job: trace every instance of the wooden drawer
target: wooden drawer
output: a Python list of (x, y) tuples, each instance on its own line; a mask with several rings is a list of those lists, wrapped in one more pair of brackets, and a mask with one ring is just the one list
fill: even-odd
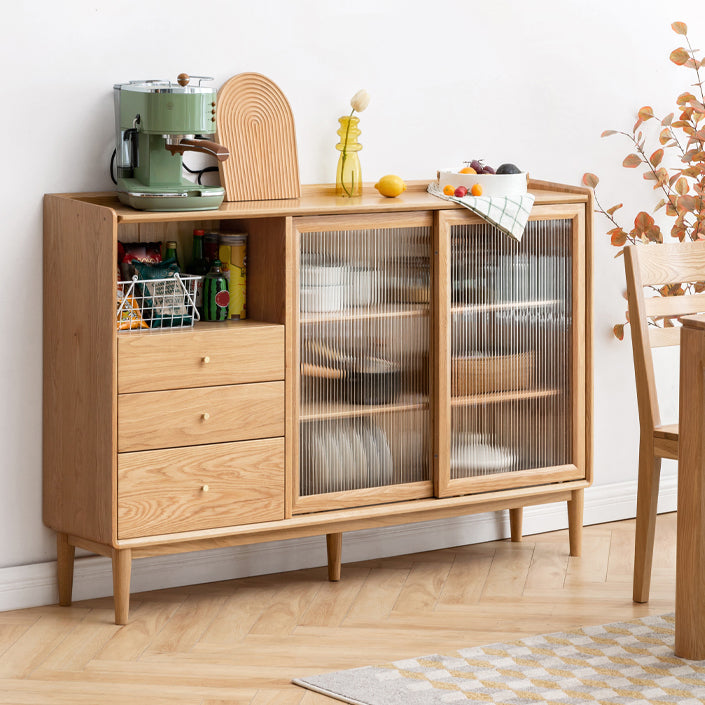
[(194, 329), (118, 335), (118, 393), (200, 387), (277, 380), (284, 380), (284, 326), (244, 321), (197, 325)]
[(118, 454), (118, 535), (121, 539), (214, 528), (284, 519), (284, 438), (276, 438), (161, 450)]
[(118, 395), (118, 452), (197, 445), (220, 442), (284, 436), (284, 381), (127, 394)]

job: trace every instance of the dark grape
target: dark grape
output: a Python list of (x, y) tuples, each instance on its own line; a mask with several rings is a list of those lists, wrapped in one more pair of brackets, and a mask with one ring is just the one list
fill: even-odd
[(482, 172), (482, 173), (487, 174), (495, 174), (495, 171), (493, 167), (489, 166), (484, 166)]
[(470, 163), (470, 167), (474, 169), (478, 174), (482, 173), (483, 167), (481, 161), (477, 160), (472, 160)]

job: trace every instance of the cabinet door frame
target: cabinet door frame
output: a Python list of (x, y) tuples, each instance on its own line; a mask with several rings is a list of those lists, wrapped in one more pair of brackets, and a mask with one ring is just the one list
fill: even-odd
[[(436, 367), (436, 355), (433, 332), (435, 326), (433, 296), (435, 274), (433, 264), (433, 246), (436, 230), (434, 213), (430, 211), (405, 212), (311, 216), (293, 217), (292, 222), (292, 270), (288, 275), (293, 296), (291, 300), (291, 334), (288, 338), (288, 358), (292, 361), (291, 368), (293, 381), (291, 396), (291, 466), (290, 503), (292, 515), (338, 509), (353, 508), (371, 505), (434, 497), (434, 478), (437, 474), (432, 451), (435, 408), (432, 370)], [(428, 315), (429, 365), (428, 423), (429, 467), (429, 480), (369, 488), (300, 496), (300, 447), (301, 399), (300, 358), (301, 328), (299, 297), (300, 285), (301, 236), (306, 233), (408, 227), (428, 227), (430, 231), (429, 254), (431, 266), (431, 296)]]
[(530, 221), (569, 220), (572, 226), (572, 308), (571, 363), (572, 381), (570, 393), (573, 438), (571, 463), (559, 466), (531, 469), (486, 476), (450, 479), (451, 441), (451, 298), (450, 294), (451, 272), (450, 235), (452, 226), (485, 223), (481, 218), (467, 211), (440, 211), (437, 215), (437, 226), (434, 233), (434, 268), (436, 272), (434, 295), (435, 306), (433, 335), (437, 357), (440, 363), (434, 369), (435, 408), (434, 447), (436, 475), (433, 480), (437, 498), (587, 479), (590, 475), (586, 466), (588, 440), (586, 431), (589, 376), (585, 368), (590, 362), (588, 320), (588, 288), (587, 275), (585, 205), (578, 204), (543, 205), (533, 206)]

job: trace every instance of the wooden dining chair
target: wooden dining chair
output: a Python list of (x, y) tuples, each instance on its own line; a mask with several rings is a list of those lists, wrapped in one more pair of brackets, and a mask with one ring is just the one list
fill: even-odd
[(673, 327), (656, 327), (653, 323), (654, 318), (676, 317), (705, 311), (705, 293), (675, 296), (645, 296), (645, 288), (652, 289), (671, 284), (705, 282), (705, 241), (672, 244), (630, 245), (625, 248), (625, 263), (629, 317), (632, 340), (640, 431), (633, 595), (634, 602), (647, 602), (649, 597), (655, 525), (661, 464), (662, 458), (679, 459), (679, 437), (678, 424), (663, 425), (661, 421), (655, 383), (652, 353), (652, 347), (675, 346), (680, 345), (680, 328), (677, 321)]

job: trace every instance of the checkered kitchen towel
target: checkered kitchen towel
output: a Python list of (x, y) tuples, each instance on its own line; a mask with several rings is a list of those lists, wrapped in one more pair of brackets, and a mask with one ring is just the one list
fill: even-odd
[(459, 204), (467, 208), (517, 241), (521, 241), (535, 198), (532, 194), (526, 194), (502, 197), (498, 196), (486, 197), (481, 196), (477, 197), (473, 196), (458, 197), (444, 195), (437, 182), (431, 182), (426, 190), (431, 194)]

